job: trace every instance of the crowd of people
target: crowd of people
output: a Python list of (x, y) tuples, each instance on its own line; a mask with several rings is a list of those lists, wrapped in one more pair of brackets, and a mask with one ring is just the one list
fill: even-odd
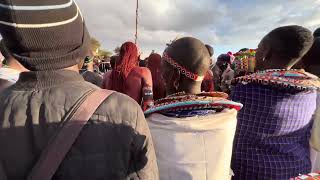
[(3, 38), (0, 43), (0, 51), (4, 58), (0, 70), (0, 180), (100, 180), (104, 179), (117, 180), (131, 179), (150, 180), (265, 180), (320, 179), (320, 171), (320, 28), (313, 33), (307, 28), (296, 25), (279, 27), (266, 34), (256, 49), (244, 48), (235, 53), (229, 52), (222, 54), (215, 60), (214, 48), (193, 37), (179, 38), (164, 46), (165, 50), (161, 55), (154, 52), (144, 61), (140, 61), (137, 44), (126, 42), (121, 46), (119, 54), (111, 57), (109, 71), (101, 73), (95, 64), (94, 55), (90, 47), (90, 36), (79, 8), (74, 1), (61, 5), (59, 1), (45, 1), (38, 6), (36, 1), (0, 0), (0, 33)]

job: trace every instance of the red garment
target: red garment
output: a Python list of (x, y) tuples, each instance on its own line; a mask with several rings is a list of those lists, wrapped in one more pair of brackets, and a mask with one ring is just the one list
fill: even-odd
[(145, 110), (153, 105), (152, 78), (151, 73), (148, 68), (142, 68), (138, 66), (138, 52), (137, 48), (135, 44), (130, 42), (126, 42), (128, 43), (123, 44), (120, 51), (120, 58), (116, 62), (116, 66), (114, 70), (110, 73), (106, 73), (104, 80), (104, 88), (116, 91), (127, 95), (134, 99), (138, 103), (142, 106), (143, 110)]
[(213, 74), (211, 70), (209, 70), (206, 74), (202, 83), (201, 87), (201, 91), (204, 92), (213, 92), (214, 90), (214, 83)]
[(120, 54), (120, 58), (118, 62), (116, 64), (115, 70), (113, 70), (110, 79), (109, 84), (110, 82), (109, 87), (113, 90), (120, 92), (124, 92), (125, 88), (125, 82), (129, 74), (133, 68), (138, 66), (138, 50), (135, 44), (131, 42), (125, 42), (121, 47)]
[(164, 81), (161, 74), (161, 56), (158, 54), (154, 54), (156, 53), (152, 54), (151, 54), (148, 59), (148, 67), (150, 70), (152, 74), (153, 88), (153, 96), (154, 100), (156, 100), (161, 99), (166, 97), (166, 92), (165, 88)]

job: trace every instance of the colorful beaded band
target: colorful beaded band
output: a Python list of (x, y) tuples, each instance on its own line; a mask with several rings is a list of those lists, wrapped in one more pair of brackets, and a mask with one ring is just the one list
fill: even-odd
[(204, 80), (204, 76), (200, 76), (197, 74), (191, 72), (178, 63), (170, 57), (164, 52), (163, 55), (162, 59), (164, 60), (171, 65), (177, 69), (178, 69), (179, 72), (190, 79), (191, 79), (198, 82), (198, 81), (202, 81)]
[(264, 85), (269, 85), (273, 86), (287, 89), (288, 88), (295, 89), (300, 91), (311, 90), (319, 90), (320, 88), (320, 83), (319, 79), (315, 76), (305, 72), (304, 70), (295, 70), (275, 69), (271, 69), (269, 70), (261, 71), (250, 75), (237, 78), (233, 80), (233, 84), (241, 83), (243, 84), (252, 83), (256, 83)]

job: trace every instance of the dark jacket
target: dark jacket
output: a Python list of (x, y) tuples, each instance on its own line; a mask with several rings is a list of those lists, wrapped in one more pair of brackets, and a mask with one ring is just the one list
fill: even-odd
[(86, 71), (82, 73), (82, 75), (85, 81), (89, 82), (99, 87), (102, 87), (103, 81), (102, 75), (101, 77), (98, 73), (97, 73), (89, 71)]
[(4, 79), (0, 79), (0, 92), (6, 88), (13, 84), (13, 83), (9, 81)]
[[(75, 109), (79, 104), (78, 100), (92, 90), (98, 87), (84, 81), (82, 77), (76, 72), (64, 70), (50, 72), (30, 72), (22, 73), (18, 82), (4, 91), (0, 96), (0, 121), (1, 125), (0, 132), (0, 179), (5, 180), (5, 176), (10, 180), (25, 180), (28, 174), (38, 159), (41, 152), (57, 129)], [(133, 179), (154, 180), (158, 180), (158, 172), (153, 144), (147, 124), (143, 114), (138, 104), (133, 100), (124, 95), (118, 93), (114, 93), (100, 106), (84, 128), (64, 160), (52, 180), (116, 180)]]

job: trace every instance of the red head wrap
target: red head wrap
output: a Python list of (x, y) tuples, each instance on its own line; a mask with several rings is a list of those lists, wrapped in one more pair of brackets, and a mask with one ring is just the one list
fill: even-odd
[(157, 100), (165, 97), (166, 93), (165, 94), (165, 89), (164, 84), (161, 73), (161, 56), (158, 54), (153, 53), (153, 54), (150, 55), (148, 59), (148, 67), (150, 70), (152, 74), (153, 86), (154, 100)]
[(123, 92), (125, 87), (125, 81), (132, 70), (132, 69), (138, 65), (138, 51), (137, 47), (134, 43), (130, 42), (125, 42), (121, 47), (120, 54), (120, 58), (116, 65), (116, 66), (112, 73), (110, 81), (110, 86), (112, 90), (115, 90), (119, 92)]

